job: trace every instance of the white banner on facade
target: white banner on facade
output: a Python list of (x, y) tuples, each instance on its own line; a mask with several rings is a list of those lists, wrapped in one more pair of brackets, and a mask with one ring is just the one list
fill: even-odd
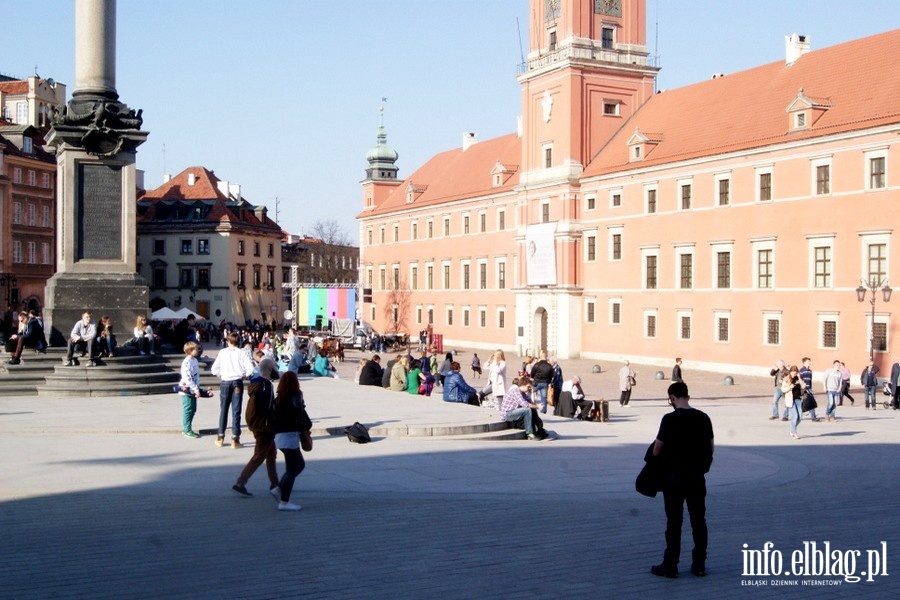
[(556, 222), (528, 225), (526, 231), (526, 255), (527, 281), (528, 285), (557, 285), (554, 235), (556, 228)]

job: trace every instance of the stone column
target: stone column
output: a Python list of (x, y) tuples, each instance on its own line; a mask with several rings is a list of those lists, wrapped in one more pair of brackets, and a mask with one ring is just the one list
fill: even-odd
[(126, 339), (137, 314), (148, 313), (149, 292), (146, 283), (136, 272), (136, 207), (135, 166), (136, 150), (149, 133), (141, 130), (142, 115), (119, 101), (115, 85), (115, 0), (76, 0), (76, 80), (72, 98), (64, 109), (56, 114), (46, 141), (57, 155), (57, 272), (47, 283), (45, 317), (53, 346), (64, 344), (71, 328), (85, 310), (92, 311), (96, 321), (103, 314), (113, 319), (114, 330)]
[(116, 27), (116, 0), (76, 0), (75, 23), (76, 28), (75, 67), (75, 84), (73, 96), (89, 95), (117, 99), (115, 75)]

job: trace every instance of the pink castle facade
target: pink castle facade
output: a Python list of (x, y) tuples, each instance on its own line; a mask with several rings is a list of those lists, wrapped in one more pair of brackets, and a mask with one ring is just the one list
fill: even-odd
[[(735, 373), (763, 374), (779, 358), (793, 364), (810, 355), (815, 369), (840, 358), (856, 373), (865, 365), (873, 340), (875, 359), (883, 374), (900, 355), (893, 343), (899, 321), (881, 293), (900, 257), (892, 232), (900, 214), (900, 77), (893, 65), (900, 54), (900, 29), (812, 52), (805, 36), (786, 37), (786, 59), (677, 89), (654, 94), (656, 71), (647, 53), (645, 0), (606, 2), (532, 0), (529, 55), (518, 77), (522, 87), (521, 132), (481, 142), (467, 133), (462, 147), (436, 155), (403, 180), (397, 179), (396, 156), (379, 131), (379, 145), (370, 152), (360, 223), (360, 264), (363, 318), (380, 331), (416, 332), (430, 325), (449, 347), (500, 348), (525, 353), (543, 349), (558, 356), (668, 364), (678, 355), (688, 367)], [(856, 291), (862, 280), (878, 289), (873, 327), (871, 289), (860, 303)]]

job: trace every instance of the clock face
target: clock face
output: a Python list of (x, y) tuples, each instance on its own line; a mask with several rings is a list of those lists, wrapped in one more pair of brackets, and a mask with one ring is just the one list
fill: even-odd
[(598, 14), (616, 17), (621, 17), (622, 5), (621, 0), (594, 0), (594, 12)]

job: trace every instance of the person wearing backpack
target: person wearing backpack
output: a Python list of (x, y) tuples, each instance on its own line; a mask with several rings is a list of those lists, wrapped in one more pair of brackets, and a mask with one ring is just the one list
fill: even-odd
[(246, 488), (246, 484), (261, 464), (265, 462), (270, 485), (270, 492), (276, 499), (280, 499), (281, 495), (276, 465), (277, 453), (275, 443), (274, 417), (275, 409), (275, 394), (272, 379), (277, 377), (276, 362), (270, 358), (263, 358), (259, 364), (259, 374), (252, 377), (248, 386), (248, 399), (245, 418), (246, 427), (253, 433), (255, 440), (254, 453), (239, 475), (232, 489), (241, 496), (248, 497), (253, 496)]

